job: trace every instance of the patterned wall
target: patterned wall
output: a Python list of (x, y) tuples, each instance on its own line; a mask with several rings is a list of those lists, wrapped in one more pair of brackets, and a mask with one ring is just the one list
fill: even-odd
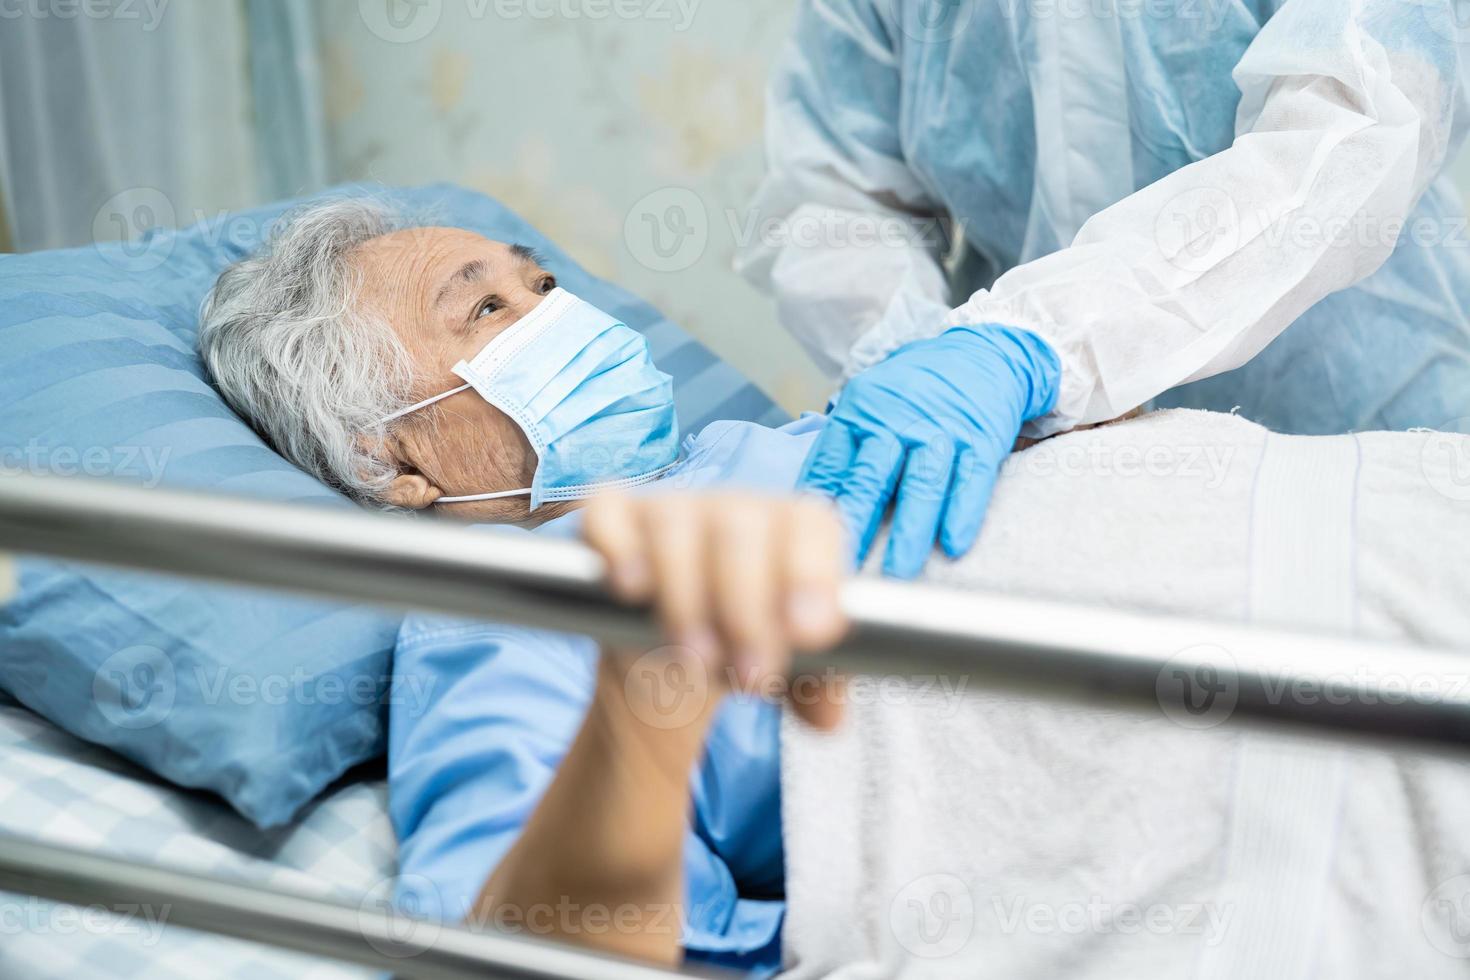
[(799, 348), (776, 324), (771, 302), (730, 271), (747, 204), (762, 171), (761, 143), (765, 77), (789, 30), (794, 0), (419, 0), (418, 4), (380, 0), (330, 0), (323, 8), (327, 113), (334, 174), (344, 179), (372, 178), (399, 184), (447, 179), (498, 196), (533, 221), (586, 266), (650, 299), (794, 410), (819, 407), (828, 389)]

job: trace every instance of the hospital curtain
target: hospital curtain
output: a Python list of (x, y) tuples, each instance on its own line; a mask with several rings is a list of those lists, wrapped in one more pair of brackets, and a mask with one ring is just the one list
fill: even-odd
[(328, 176), (316, 4), (289, 0), (247, 0), (248, 41), (260, 190), (266, 199), (290, 197), (325, 186)]
[(229, 3), (133, 3), (17, 6), (0, 26), (0, 216), (6, 248), (23, 251), (134, 236), (154, 225), (187, 225), (229, 210), (318, 187), (326, 180), (312, 5), (283, 0), (239, 0)]

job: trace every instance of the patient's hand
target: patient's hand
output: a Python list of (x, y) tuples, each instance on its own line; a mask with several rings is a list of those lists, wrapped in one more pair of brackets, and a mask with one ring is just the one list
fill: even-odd
[[(609, 496), (593, 499), (586, 512), (585, 537), (608, 562), (610, 587), (625, 601), (653, 604), (674, 646), (689, 648), (670, 652), (710, 671), (709, 692), (720, 694), (729, 687), (758, 688), (788, 668), (792, 650), (816, 651), (835, 643), (847, 627), (837, 597), (845, 569), (845, 534), (833, 509), (823, 500), (730, 493), (673, 493), (645, 497)], [(682, 909), (684, 883), (682, 856), (689, 807), (689, 774), (697, 765), (718, 698), (694, 698), (695, 713), (672, 724), (654, 723), (640, 685), (627, 682), (644, 651), (606, 650), (598, 668), (596, 689), (578, 734), (519, 838), (485, 884), (473, 915), (488, 922), (503, 909), (560, 908), (658, 910)], [(558, 924), (552, 933), (566, 940), (673, 966), (681, 959), (679, 913), (609, 930), (564, 929)], [(839, 705), (821, 698), (795, 698), (791, 706), (810, 723), (828, 728), (839, 720)]]
[[(608, 562), (610, 587), (621, 600), (654, 605), (671, 644), (687, 648), (710, 669), (718, 684), (756, 691), (787, 671), (793, 651), (817, 652), (833, 645), (848, 628), (837, 597), (846, 569), (845, 533), (835, 510), (820, 498), (729, 493), (671, 493), (647, 496), (605, 495), (592, 500), (586, 512), (585, 538)], [(840, 706), (825, 700), (806, 699), (792, 707), (807, 721), (825, 729), (840, 720)]]

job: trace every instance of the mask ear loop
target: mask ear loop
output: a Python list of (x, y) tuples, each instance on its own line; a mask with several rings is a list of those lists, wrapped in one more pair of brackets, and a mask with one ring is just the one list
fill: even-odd
[[(422, 400), (377, 420), (376, 424), (382, 425), (424, 408), (472, 387), (468, 382), (460, 386)], [(481, 494), (441, 497), (434, 501), (435, 505), (449, 503), (468, 502), (504, 498), (532, 494), (532, 488), (522, 488)]]
[(472, 386), (467, 383), (450, 390), (427, 398), (381, 418), (377, 420), (375, 424), (382, 425), (419, 410), (467, 389)]
[(497, 499), (518, 496), (529, 495), (533, 492), (531, 488), (523, 488), (521, 489), (509, 490), (470, 495), (440, 497), (434, 501), (434, 505), (449, 503), (467, 502)]

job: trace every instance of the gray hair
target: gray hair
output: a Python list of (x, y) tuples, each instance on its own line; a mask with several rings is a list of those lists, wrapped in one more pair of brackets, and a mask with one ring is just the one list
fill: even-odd
[(278, 451), (297, 466), (362, 502), (378, 502), (397, 472), (375, 452), (386, 432), (380, 420), (409, 404), (413, 363), (389, 323), (354, 304), (362, 279), (349, 262), (352, 251), (369, 240), (404, 226), (401, 217), (384, 205), (362, 198), (341, 198), (302, 207), (279, 220), (268, 243), (257, 252), (225, 269), (203, 303), (198, 340), (200, 352), (222, 396)]

